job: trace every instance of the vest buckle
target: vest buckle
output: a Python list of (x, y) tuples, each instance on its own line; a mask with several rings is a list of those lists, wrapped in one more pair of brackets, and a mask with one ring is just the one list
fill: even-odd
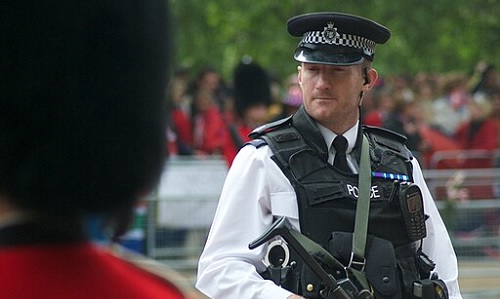
[(366, 260), (364, 257), (360, 257), (358, 256), (353, 252), (351, 252), (350, 258), (348, 263), (347, 268), (350, 268), (363, 272), (364, 270)]

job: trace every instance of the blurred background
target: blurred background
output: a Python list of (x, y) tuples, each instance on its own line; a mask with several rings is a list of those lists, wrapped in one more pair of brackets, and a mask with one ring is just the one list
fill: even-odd
[(384, 74), (412, 74), (423, 72), (471, 71), (478, 60), (486, 60), (498, 66), (500, 58), (497, 54), (500, 44), (499, 36), (500, 26), (500, 2), (496, 0), (456, 0), (422, 1), (409, 0), (389, 1), (380, 0), (364, 1), (357, 0), (347, 1), (318, 1), (296, 0), (289, 1), (215, 0), (206, 0), (201, 3), (195, 0), (171, 0), (174, 13), (177, 53), (176, 60), (178, 64), (189, 67), (195, 71), (205, 64), (210, 63), (218, 67), (225, 79), (229, 78), (233, 67), (243, 55), (250, 55), (281, 77), (295, 71), (295, 63), (290, 59), (292, 51), (299, 41), (289, 36), (286, 30), (286, 21), (292, 16), (304, 13), (319, 11), (336, 11), (361, 15), (374, 20), (388, 27), (392, 32), (392, 37), (376, 55), (376, 67)]

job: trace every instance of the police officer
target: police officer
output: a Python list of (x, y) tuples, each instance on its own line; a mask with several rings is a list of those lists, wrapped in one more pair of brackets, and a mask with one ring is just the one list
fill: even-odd
[[(251, 250), (248, 244), (268, 229), (277, 217), (286, 216), (293, 228), (333, 253), (342, 251), (329, 246), (350, 248), (355, 224), (356, 206), (361, 188), (369, 188), (369, 203), (368, 230), (366, 240), (366, 269), (363, 265), (359, 271), (373, 270), (367, 277), (376, 298), (461, 298), (458, 283), (457, 259), (445, 227), (424, 180), (419, 164), (404, 145), (404, 137), (383, 129), (363, 127), (359, 121), (363, 94), (373, 87), (379, 75), (372, 65), (376, 44), (386, 43), (390, 36), (390, 31), (379, 24), (361, 17), (335, 12), (306, 14), (294, 17), (288, 21), (288, 31), (292, 36), (303, 37), (293, 55), (298, 63), (298, 81), (302, 89), (304, 103), (296, 113), (289, 118), (257, 128), (252, 134), (255, 139), (240, 150), (228, 174), (220, 199), (219, 206), (206, 245), (199, 262), (197, 288), (212, 298), (322, 298), (318, 290), (322, 285), (309, 283), (307, 271), (286, 244), (281, 245), (285, 254), (277, 263), (289, 270), (294, 282), (289, 284), (288, 277), (267, 280), (270, 263), (269, 249), (276, 245), (274, 241)], [(360, 163), (364, 148), (369, 154), (369, 171), (371, 183), (367, 186), (358, 183), (361, 167), (364, 171), (367, 163)], [(375, 239), (383, 243), (383, 247), (367, 245)], [(331, 239), (334, 235), (348, 234), (346, 239)], [(410, 225), (414, 219), (421, 227), (416, 230)], [(345, 256), (335, 256), (346, 265)], [(395, 256), (387, 262), (382, 262), (388, 255)]]

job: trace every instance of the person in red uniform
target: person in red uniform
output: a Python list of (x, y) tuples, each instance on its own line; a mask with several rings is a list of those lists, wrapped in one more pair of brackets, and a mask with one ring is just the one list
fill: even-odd
[(52, 0), (29, 1), (21, 0), (4, 2), (0, 11), (2, 27), (0, 35), (4, 43), (1, 49), (2, 95), (0, 103), (0, 297), (12, 299), (86, 299), (109, 298), (132, 299), (180, 299), (186, 297), (174, 283), (121, 258), (112, 251), (92, 242), (84, 229), (85, 215), (102, 215), (107, 221), (109, 231), (116, 235), (126, 230), (134, 204), (154, 187), (161, 173), (165, 155), (164, 87), (169, 69), (170, 45), (168, 8), (165, 1), (155, 0), (141, 2), (129, 0), (66, 1)]
[(234, 113), (233, 121), (228, 123), (228, 127), (229, 133), (226, 140), (224, 150), (224, 157), (230, 166), (239, 149), (244, 143), (250, 140), (248, 136), (254, 129), (268, 121), (268, 109), (272, 102), (271, 95), (271, 82), (268, 73), (256, 62), (248, 58), (244, 58), (234, 69), (233, 78), (233, 87)]

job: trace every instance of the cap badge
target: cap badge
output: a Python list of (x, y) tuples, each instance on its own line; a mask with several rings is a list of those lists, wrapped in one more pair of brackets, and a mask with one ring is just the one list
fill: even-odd
[(333, 22), (328, 22), (326, 27), (324, 27), (324, 31), (322, 33), (323, 37), (327, 42), (331, 42), (335, 39), (338, 34), (337, 32), (337, 28), (335, 27)]

